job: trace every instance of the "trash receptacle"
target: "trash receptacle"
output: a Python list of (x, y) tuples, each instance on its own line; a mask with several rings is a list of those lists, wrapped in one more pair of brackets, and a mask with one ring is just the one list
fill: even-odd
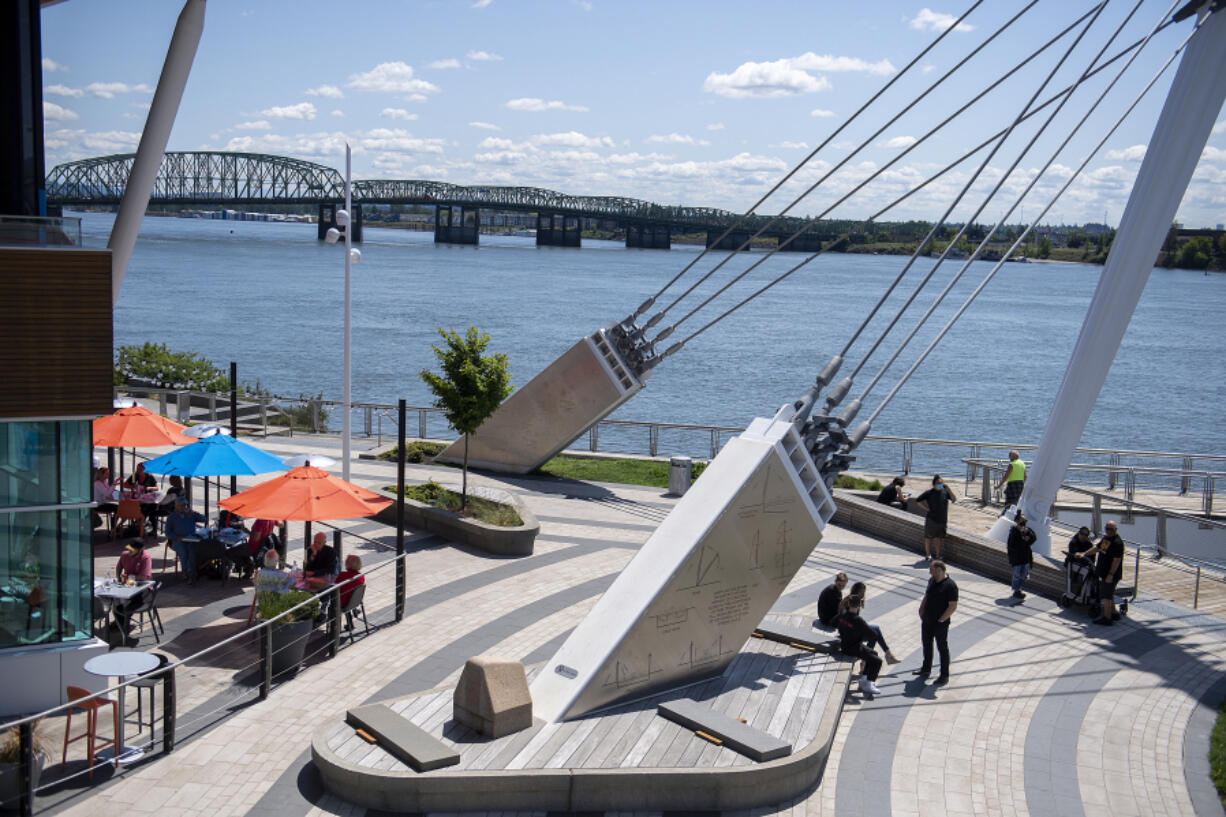
[(692, 462), (690, 457), (682, 456), (670, 457), (669, 480), (669, 494), (681, 496), (687, 492), (691, 485)]

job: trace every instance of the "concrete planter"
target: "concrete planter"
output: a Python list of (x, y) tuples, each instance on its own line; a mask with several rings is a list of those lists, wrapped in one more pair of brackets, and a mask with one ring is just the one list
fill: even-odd
[[(0, 812), (17, 812), (21, 794), (20, 787), (20, 766), (16, 763), (0, 763)], [(34, 764), (31, 770), (32, 788), (37, 789), (39, 785), (42, 771), (48, 758), (44, 753), (36, 751), (34, 755)]]
[(272, 625), (271, 642), (273, 653), (270, 658), (273, 678), (282, 679), (295, 675), (304, 660), (307, 643), (314, 628), (314, 622), (309, 618), (290, 622), (280, 621)]
[[(496, 526), (409, 499), (405, 498), (405, 524), (409, 527), (434, 533), (449, 540), (467, 545), (496, 556), (525, 556), (533, 553), (535, 539), (540, 529), (539, 522), (517, 497), (507, 492), (488, 488), (470, 488), (471, 495), (514, 506), (523, 521), (523, 525), (512, 527)], [(375, 517), (381, 522), (394, 527), (396, 523), (396, 507), (394, 503)], [(394, 502), (396, 498), (393, 492), (379, 491)], [(444, 487), (459, 492), (458, 486), (448, 484)]]

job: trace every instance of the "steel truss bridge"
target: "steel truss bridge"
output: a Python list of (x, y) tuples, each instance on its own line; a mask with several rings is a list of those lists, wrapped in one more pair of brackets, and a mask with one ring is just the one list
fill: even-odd
[[(495, 186), (463, 186), (440, 181), (379, 179), (354, 181), (351, 198), (358, 205), (391, 204), (429, 205), (474, 213), (480, 210), (530, 212), (567, 219), (589, 218), (614, 221), (628, 229), (692, 233), (699, 232), (720, 233), (735, 224), (741, 215), (721, 209), (663, 205), (626, 197), (576, 196), (542, 188)], [(166, 152), (155, 180), (150, 204), (243, 205), (266, 204), (321, 204), (321, 216), (328, 219), (332, 207), (344, 200), (344, 177), (331, 167), (288, 157), (264, 154), (202, 151)], [(117, 154), (70, 162), (53, 167), (46, 179), (47, 202), (52, 205), (117, 205), (121, 200), (136, 154)], [(763, 233), (782, 239), (802, 229), (809, 220), (783, 216)], [(771, 218), (753, 214), (737, 230), (738, 236), (755, 232)], [(799, 249), (836, 237), (810, 226)]]

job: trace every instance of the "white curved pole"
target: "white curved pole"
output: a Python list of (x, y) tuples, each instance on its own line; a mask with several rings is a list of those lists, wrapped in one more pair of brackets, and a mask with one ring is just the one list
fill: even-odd
[[(1033, 549), (1049, 555), (1052, 549), (1048, 519), (1052, 505), (1159, 252), (1226, 97), (1226, 12), (1210, 14), (1188, 44), (1149, 144), (1109, 254), (1027, 477), (1020, 505), (1039, 537)], [(990, 532), (994, 539), (1007, 536), (1008, 524), (997, 523)], [(1145, 447), (1144, 441), (1136, 441), (1136, 447)]]
[(203, 29), (206, 1), (202, 0), (186, 0), (178, 18), (133, 164), (108, 242), (112, 255), (112, 307), (117, 300), (137, 236), (170, 135)]

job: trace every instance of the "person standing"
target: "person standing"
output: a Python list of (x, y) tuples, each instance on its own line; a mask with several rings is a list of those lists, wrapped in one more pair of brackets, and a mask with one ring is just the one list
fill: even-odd
[(1012, 569), (1012, 597), (1020, 601), (1025, 599), (1026, 595), (1022, 589), (1030, 574), (1033, 562), (1032, 546), (1037, 538), (1037, 534), (1027, 526), (1027, 520), (1020, 510), (1016, 513), (1014, 526), (1010, 530), (1007, 542), (1007, 556)]
[(905, 480), (902, 476), (893, 478), (889, 485), (882, 489), (877, 498), (877, 502), (901, 509), (905, 509), (907, 500), (910, 496), (902, 490), (905, 485)]
[(1008, 508), (1017, 504), (1020, 498), (1024, 488), (1026, 467), (1017, 451), (1011, 450), (1009, 454), (1009, 463), (1002, 478), (996, 487), (998, 491), (1003, 487), (1005, 491), (1004, 507), (999, 515), (1003, 515)]
[(934, 640), (941, 661), (940, 672), (936, 684), (948, 683), (950, 671), (950, 656), (948, 644), (948, 634), (951, 618), (956, 610), (958, 602), (958, 589), (955, 582), (948, 576), (946, 564), (937, 558), (929, 566), (930, 580), (919, 608), (921, 627), (923, 662), (921, 668), (914, 673), (921, 678), (929, 677), (932, 667)]
[(917, 497), (916, 502), (925, 512), (924, 540), (925, 556), (929, 561), (941, 558), (941, 549), (946, 533), (949, 503), (958, 499), (944, 483), (940, 475), (934, 475), (931, 488)]
[(1104, 525), (1104, 534), (1096, 546), (1079, 555), (1088, 556), (1097, 552), (1097, 560), (1095, 570), (1098, 580), (1099, 596), (1101, 604), (1101, 615), (1092, 623), (1109, 626), (1121, 616), (1116, 610), (1114, 600), (1115, 589), (1122, 575), (1122, 568), (1125, 551), (1123, 539), (1119, 536), (1116, 522), (1110, 521)]
[(843, 588), (847, 585), (848, 577), (844, 572), (838, 572), (835, 577), (833, 583), (821, 592), (817, 603), (818, 621), (825, 626), (833, 626), (835, 618), (839, 612)]

